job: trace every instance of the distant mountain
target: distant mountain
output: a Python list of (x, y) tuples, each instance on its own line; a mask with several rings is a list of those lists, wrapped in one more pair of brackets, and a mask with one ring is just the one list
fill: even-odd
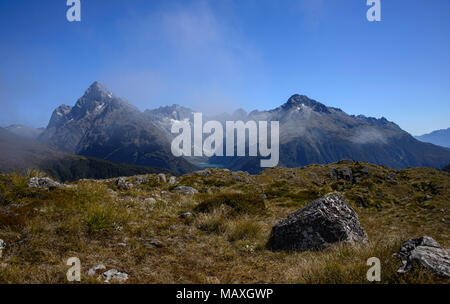
[(55, 110), (45, 131), (39, 136), (39, 140), (61, 151), (80, 155), (89, 156), (114, 162), (163, 168), (178, 173), (183, 173), (195, 170), (194, 166), (182, 158), (177, 158), (172, 155), (169, 140), (164, 131), (153, 123), (147, 116), (125, 100), (116, 97), (99, 83), (95, 81), (77, 102), (74, 107), (63, 105)]
[(35, 139), (46, 129), (44, 128), (33, 128), (26, 126), (18, 124), (14, 124), (4, 128), (7, 130), (19, 136)]
[(432, 133), (422, 135), (420, 136), (416, 136), (415, 138), (423, 142), (431, 143), (437, 145), (445, 147), (450, 148), (450, 128), (447, 129), (439, 130), (431, 132)]
[(14, 172), (23, 173), (30, 169), (39, 169), (64, 182), (76, 180), (84, 178), (94, 178), (99, 179), (116, 177), (121, 176), (130, 176), (138, 174), (143, 174), (165, 172), (169, 171), (156, 168), (136, 166), (126, 164), (114, 163), (89, 157), (79, 156), (57, 151), (35, 140), (28, 138), (19, 136), (3, 128), (0, 128), (0, 173), (7, 173)]
[[(323, 164), (332, 163), (345, 158), (369, 162), (394, 168), (402, 168), (422, 166), (441, 168), (450, 162), (450, 150), (418, 141), (394, 123), (384, 118), (379, 119), (362, 116), (349, 115), (337, 108), (328, 107), (321, 103), (302, 95), (293, 95), (286, 103), (275, 109), (268, 111), (252, 111), (245, 120), (253, 120), (280, 121), (280, 166), (291, 167), (297, 167), (315, 163)], [(254, 172), (260, 171), (258, 159), (245, 157), (236, 157), (232, 158), (214, 157), (209, 162), (222, 164), (230, 169)]]
[(192, 123), (194, 110), (175, 104), (170, 106), (161, 107), (157, 109), (149, 110), (145, 110), (144, 113), (152, 122), (154, 124), (163, 131), (168, 139), (173, 139), (173, 135), (171, 134), (171, 130), (172, 124), (176, 121), (182, 121), (187, 120)]

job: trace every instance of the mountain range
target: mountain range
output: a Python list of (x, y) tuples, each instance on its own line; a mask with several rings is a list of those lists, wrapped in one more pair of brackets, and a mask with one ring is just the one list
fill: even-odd
[[(205, 166), (219, 166), (254, 173), (261, 171), (259, 157), (203, 157), (177, 158), (171, 154), (171, 141), (174, 137), (170, 128), (175, 121), (189, 120), (191, 124), (194, 110), (178, 105), (168, 106), (142, 112), (124, 99), (118, 98), (99, 83), (94, 82), (74, 106), (62, 105), (55, 109), (45, 130), (32, 130), (23, 126), (13, 126), (1, 130), (0, 137), (3, 146), (7, 142), (11, 151), (0, 153), (0, 163), (10, 169), (45, 162), (47, 167), (60, 167), (59, 171), (64, 171), (60, 159), (70, 159), (72, 169), (82, 158), (85, 168), (103, 160), (101, 167), (116, 168), (111, 170), (115, 174), (131, 171), (135, 172), (162, 170), (180, 174), (197, 170), (200, 163)], [(327, 106), (304, 95), (294, 95), (286, 102), (273, 110), (246, 112), (240, 109), (231, 114), (226, 114), (204, 117), (204, 121), (217, 120), (223, 123), (228, 120), (280, 121), (280, 167), (299, 167), (314, 163), (323, 164), (335, 162), (344, 159), (364, 161), (397, 169), (422, 166), (442, 168), (450, 163), (450, 149), (419, 141), (395, 124), (384, 118), (378, 119), (370, 117), (349, 115), (340, 109)], [(27, 162), (8, 162), (8, 158), (14, 158), (17, 150), (27, 150)]]
[(450, 128), (445, 129), (433, 131), (433, 132), (419, 136), (414, 137), (423, 142), (431, 143), (437, 145), (445, 147), (450, 148)]

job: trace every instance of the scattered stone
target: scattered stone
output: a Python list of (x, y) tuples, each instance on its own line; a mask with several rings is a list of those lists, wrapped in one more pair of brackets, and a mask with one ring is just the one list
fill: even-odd
[(98, 272), (96, 271), (102, 270), (106, 270), (106, 266), (102, 264), (98, 264), (100, 265), (97, 265), (89, 269), (88, 274), (89, 276), (93, 276)]
[(305, 207), (295, 212), (279, 222), (273, 227), (271, 235), (267, 245), (268, 248), (274, 250), (296, 250), (300, 251), (311, 250), (320, 250), (325, 248), (334, 243), (343, 242), (353, 243), (360, 242), (364, 242), (368, 240), (367, 234), (360, 225), (358, 217), (355, 211), (348, 205), (343, 196), (337, 193), (333, 193), (312, 202)]
[(199, 191), (194, 188), (187, 186), (179, 186), (174, 189), (175, 192), (185, 194), (192, 194), (199, 193), (197, 192)]
[(174, 185), (177, 184), (177, 180), (175, 176), (171, 176), (169, 179), (169, 183), (170, 185)]
[(140, 238), (140, 241), (147, 243), (156, 248), (162, 248), (166, 247), (166, 245), (160, 241), (156, 239), (148, 239)]
[(194, 172), (195, 174), (200, 175), (206, 177), (210, 176), (211, 175), (211, 171), (207, 169), (203, 169), (205, 170), (201, 170)]
[(337, 176), (337, 170), (334, 168), (330, 168), (329, 176), (331, 179), (335, 179)]
[(146, 184), (150, 181), (149, 180), (148, 178), (140, 177), (134, 177), (133, 180), (134, 183), (139, 185), (142, 184)]
[(155, 204), (157, 202), (156, 199), (152, 198), (147, 198), (143, 201), (146, 203), (151, 204)]
[(343, 167), (345, 168), (340, 168), (336, 170), (337, 175), (338, 179), (343, 179), (350, 182), (353, 180), (353, 175), (352, 170), (348, 167)]
[(194, 214), (190, 212), (187, 212), (180, 215), (181, 220), (182, 219), (189, 219), (194, 218)]
[(117, 187), (121, 190), (130, 190), (134, 188), (134, 185), (126, 180), (124, 177), (121, 177), (117, 179), (116, 183)]
[(128, 274), (124, 273), (125, 272), (120, 272), (116, 269), (112, 269), (105, 272), (102, 275), (103, 279), (104, 277), (105, 283), (109, 283), (111, 281), (117, 281), (120, 283), (122, 283), (128, 280)]
[(236, 182), (242, 183), (244, 181), (241, 176), (235, 176), (234, 179)]
[(115, 196), (117, 196), (117, 192), (113, 191), (115, 190), (109, 189), (108, 188), (107, 192), (112, 195)]
[(7, 246), (6, 242), (1, 239), (0, 240), (0, 259), (2, 256), (4, 248), (5, 250)]
[(402, 261), (403, 265), (398, 271), (400, 273), (406, 273), (414, 268), (414, 263), (417, 263), (421, 265), (431, 272), (442, 277), (450, 278), (450, 250), (443, 249), (433, 238), (426, 236), (405, 241), (402, 245), (400, 251), (397, 255)]
[(31, 178), (28, 182), (28, 187), (31, 188), (43, 189), (47, 190), (51, 188), (59, 188), (63, 187), (63, 185), (51, 179), (46, 177), (45, 178), (33, 177), (35, 178)]
[(161, 174), (158, 175), (157, 180), (159, 182), (167, 183), (166, 175), (161, 173)]

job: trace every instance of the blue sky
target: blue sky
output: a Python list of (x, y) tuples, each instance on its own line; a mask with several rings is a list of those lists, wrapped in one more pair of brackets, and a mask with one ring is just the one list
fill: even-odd
[(54, 108), (64, 103), (72, 106), (94, 80), (98, 80), (117, 95), (126, 98), (142, 110), (175, 103), (209, 113), (228, 111), (238, 108), (265, 110), (279, 106), (295, 93), (304, 94), (327, 105), (342, 108), (346, 113), (388, 118), (415, 135), (450, 126), (450, 0), (382, 0), (382, 22), (369, 23), (366, 18), (366, 0), (216, 0), (212, 1), (82, 0), (82, 22), (69, 23), (66, 19), (66, 0), (0, 0), (0, 126), (21, 123), (37, 127), (46, 125)]

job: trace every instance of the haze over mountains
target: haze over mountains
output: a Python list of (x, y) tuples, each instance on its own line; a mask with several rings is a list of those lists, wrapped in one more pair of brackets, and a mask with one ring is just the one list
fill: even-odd
[[(84, 156), (83, 166), (116, 168), (107, 170), (109, 176), (122, 173), (152, 171), (157, 169), (137, 166), (155, 167), (177, 173), (184, 173), (197, 170), (195, 163), (206, 162), (213, 166), (219, 165), (234, 170), (241, 170), (253, 173), (261, 171), (259, 157), (245, 157), (175, 158), (171, 152), (171, 140), (176, 136), (170, 133), (173, 121), (190, 120), (192, 124), (193, 110), (177, 105), (168, 106), (142, 112), (127, 101), (116, 97), (98, 82), (94, 82), (74, 106), (62, 105), (55, 109), (46, 130), (33, 130), (29, 128), (14, 126), (1, 130), (0, 135), (2, 145), (9, 145), (9, 152), (0, 153), (0, 160), (6, 167), (9, 157), (13, 159), (17, 151), (29, 151), (21, 159), (38, 159), (34, 161), (28, 161), (19, 166), (17, 162), (11, 162), (7, 169), (12, 170), (16, 167), (32, 166), (46, 160), (46, 166), (51, 167), (49, 160), (71, 159), (69, 166), (73, 168), (79, 166), (80, 158), (74, 155)], [(379, 119), (367, 117), (349, 115), (339, 109), (330, 107), (302, 95), (293, 95), (288, 101), (279, 107), (268, 111), (255, 111), (248, 113), (240, 109), (231, 114), (223, 114), (212, 117), (204, 117), (204, 121), (213, 120), (224, 122), (228, 120), (280, 121), (280, 166), (291, 167), (299, 167), (314, 163), (331, 163), (346, 158), (397, 168), (424, 166), (442, 168), (450, 163), (450, 149), (419, 141), (393, 123), (384, 118)], [(64, 171), (62, 167), (68, 164), (66, 160), (65, 165), (58, 163), (59, 172)], [(100, 159), (107, 161), (98, 166)], [(131, 164), (131, 166), (117, 163)]]
[(450, 128), (446, 128), (448, 129), (438, 130), (434, 131), (428, 134), (420, 135), (422, 136), (416, 136), (415, 138), (423, 142), (431, 143), (437, 145), (445, 147), (450, 148)]

